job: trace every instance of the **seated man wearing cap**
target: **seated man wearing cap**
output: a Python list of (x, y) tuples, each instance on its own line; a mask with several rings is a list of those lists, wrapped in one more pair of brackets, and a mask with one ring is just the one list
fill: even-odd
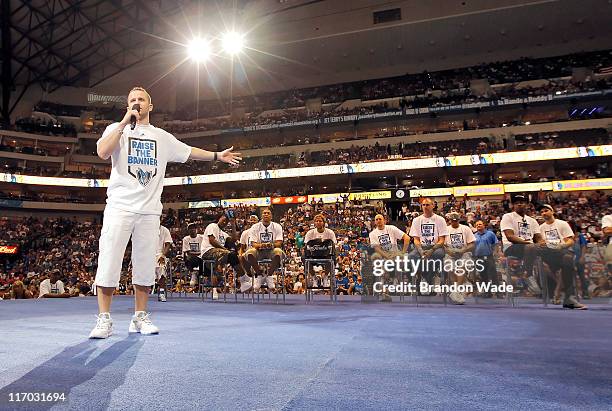
[(561, 270), (561, 279), (564, 291), (564, 295), (563, 308), (584, 310), (588, 308), (577, 301), (574, 281), (576, 273), (574, 263), (574, 234), (568, 223), (560, 219), (556, 219), (554, 215), (554, 208), (547, 204), (540, 206), (540, 213), (544, 219), (544, 223), (540, 225), (541, 243), (544, 246), (539, 249), (539, 254), (544, 262), (553, 273)]
[[(451, 281), (455, 284), (463, 284), (465, 279), (465, 267), (467, 261), (471, 261), (472, 257), (471, 253), (475, 246), (475, 237), (471, 229), (467, 226), (459, 223), (460, 216), (459, 213), (453, 212), (447, 216), (451, 223), (448, 227), (448, 235), (445, 240), (446, 259), (451, 260), (455, 269), (449, 273)], [(464, 304), (465, 300), (463, 293), (457, 292), (451, 292), (449, 295), (450, 300), (455, 304)]]
[(502, 233), (502, 245), (504, 254), (509, 257), (514, 257), (522, 260), (527, 278), (526, 278), (530, 291), (537, 294), (541, 292), (536, 279), (533, 278), (532, 273), (534, 259), (538, 256), (539, 248), (537, 244), (542, 242), (539, 226), (536, 220), (526, 214), (528, 202), (527, 197), (521, 194), (517, 194), (512, 200), (513, 211), (503, 215), (500, 225)]

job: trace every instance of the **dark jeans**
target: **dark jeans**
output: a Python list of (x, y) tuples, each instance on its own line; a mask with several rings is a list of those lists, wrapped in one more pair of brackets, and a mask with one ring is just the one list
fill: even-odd
[(185, 264), (186, 267), (188, 271), (192, 271), (195, 267), (199, 267), (199, 273), (203, 275), (203, 262), (201, 258), (197, 256), (193, 255), (187, 255), (184, 260)]
[(482, 264), (476, 264), (476, 270), (479, 277), (481, 281), (490, 283), (496, 285), (498, 284), (498, 275), (494, 258), (491, 254), (490, 256), (475, 256), (474, 258), (475, 262), (482, 261)]
[(565, 294), (565, 301), (576, 296), (576, 292), (574, 282), (575, 275), (576, 273), (574, 265), (574, 255), (572, 251), (565, 249), (554, 249), (543, 247), (541, 247), (538, 254), (550, 269), (553, 274), (559, 270), (560, 270)]
[[(420, 270), (421, 277), (425, 279), (430, 285), (433, 284), (433, 279), (436, 273), (432, 266), (437, 265), (437, 264), (425, 264), (425, 266), (429, 265), (430, 270)], [(443, 261), (445, 254), (444, 248), (437, 248), (433, 253), (427, 260), (438, 261), (443, 268)], [(413, 260), (423, 260), (424, 264), (426, 260), (421, 257), (418, 251), (416, 249), (408, 254), (408, 259)], [(422, 247), (424, 251), (426, 251), (431, 248)]]

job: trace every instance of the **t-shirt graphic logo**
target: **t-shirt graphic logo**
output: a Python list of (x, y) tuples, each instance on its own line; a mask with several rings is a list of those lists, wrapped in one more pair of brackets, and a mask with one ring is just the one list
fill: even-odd
[(461, 233), (451, 233), (450, 235), (451, 247), (456, 248), (463, 248), (464, 243), (463, 238), (463, 234)]
[(199, 252), (200, 246), (199, 248), (199, 243), (190, 243), (190, 251), (197, 252)]
[(145, 188), (149, 183), (157, 174), (157, 166), (158, 162), (157, 157), (157, 142), (154, 140), (129, 137), (128, 142), (129, 146), (128, 151), (128, 173), (138, 180), (139, 183)]
[(421, 226), (421, 242), (427, 245), (431, 245), (433, 244), (434, 236), (435, 224), (431, 223), (422, 223)]
[(392, 246), (391, 240), (389, 234), (378, 235), (378, 239), (382, 249), (386, 250), (387, 251), (391, 250)]
[(272, 241), (272, 233), (270, 232), (264, 232), (260, 233), (260, 238), (262, 243), (267, 243)]
[(561, 243), (561, 239), (559, 233), (556, 228), (552, 230), (545, 230), (546, 243), (547, 242), (551, 244), (557, 244)]
[(531, 240), (532, 238), (532, 232), (531, 234), (529, 223), (525, 222), (520, 222), (518, 223), (519, 231), (518, 236), (524, 240)]

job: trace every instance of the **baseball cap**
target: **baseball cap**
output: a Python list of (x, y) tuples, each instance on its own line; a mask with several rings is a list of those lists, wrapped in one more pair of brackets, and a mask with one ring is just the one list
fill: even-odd
[(451, 220), (458, 221), (460, 218), (460, 214), (455, 212), (452, 212), (448, 214), (448, 218)]
[(547, 204), (543, 204), (539, 206), (538, 211), (541, 211), (543, 209), (548, 209), (553, 212), (554, 212), (554, 208), (551, 205)]
[(521, 194), (516, 194), (512, 199), (512, 200), (514, 203), (519, 202), (528, 202), (528, 198), (525, 195)]

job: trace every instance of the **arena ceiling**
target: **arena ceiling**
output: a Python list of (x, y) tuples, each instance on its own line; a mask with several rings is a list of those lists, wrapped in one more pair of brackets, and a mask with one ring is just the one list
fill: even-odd
[[(64, 86), (93, 88), (126, 76), (138, 79), (137, 83), (147, 85), (171, 78), (175, 83), (187, 80), (192, 88), (193, 64), (177, 64), (185, 59), (185, 45), (193, 34), (213, 36), (229, 28), (247, 33), (247, 49), (241, 59), (239, 69), (229, 70), (230, 60), (221, 56), (206, 68), (211, 80), (200, 85), (202, 96), (227, 93), (225, 84), (230, 72), (234, 74), (233, 94), (241, 94), (326, 84), (466, 65), (527, 55), (550, 55), (608, 48), (612, 45), (612, 0), (439, 0), (435, 2), (368, 0), (246, 0), (222, 1), (166, 0), (0, 0), (2, 5), (2, 55), (3, 114), (6, 109), (6, 94), (10, 92), (13, 107), (30, 85), (38, 84), (49, 93)], [(373, 23), (373, 12), (400, 8), (401, 19), (378, 24)]]

